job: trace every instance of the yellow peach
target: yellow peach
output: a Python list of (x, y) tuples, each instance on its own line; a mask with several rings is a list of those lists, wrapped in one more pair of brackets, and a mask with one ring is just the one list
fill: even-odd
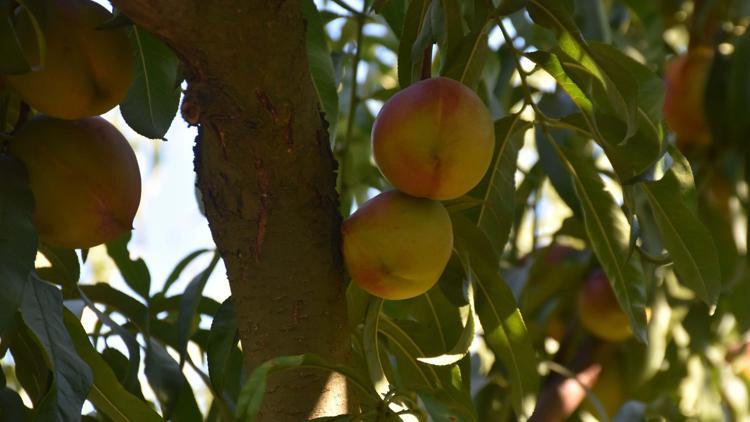
[(40, 238), (51, 245), (72, 248), (87, 248), (115, 239), (132, 228), (132, 223), (140, 201), (141, 183), (139, 168), (134, 152), (126, 140), (115, 127), (100, 117), (91, 117), (73, 121), (56, 119), (40, 115), (25, 124), (10, 143), (9, 151), (24, 162), (28, 170), (31, 188), (36, 200), (35, 222)]
[(580, 321), (584, 328), (595, 336), (604, 340), (614, 342), (623, 341), (633, 334), (627, 317), (620, 307), (607, 278), (603, 271), (597, 270), (587, 278), (578, 293), (577, 302), (577, 313)]
[[(7, 75), (6, 80), (31, 107), (56, 118), (73, 119), (102, 114), (120, 103), (124, 98), (134, 78), (134, 64), (133, 55), (125, 28), (111, 29), (96, 29), (113, 15), (100, 5), (88, 0), (46, 0), (45, 4), (46, 20), (45, 36), (46, 42), (46, 52), (41, 69), (18, 75)], [(36, 34), (28, 14), (19, 8), (16, 30), (25, 55), (32, 65), (37, 66), (41, 64)]]
[(353, 280), (364, 290), (378, 297), (395, 300), (405, 299), (417, 296), (427, 291), (436, 283), (446, 266), (452, 252), (453, 242), (452, 224), (448, 212), (440, 202), (422, 198), (415, 198), (394, 190), (382, 193), (366, 202), (342, 225), (343, 255), (348, 270)]
[(443, 200), (456, 198), (466, 193), (478, 184), (486, 172), (491, 162), (495, 143), (493, 122), (490, 113), (479, 97), (471, 90), (457, 81), (443, 77), (418, 82), (394, 95), (382, 108), (372, 128), (372, 141), (374, 158), (383, 174), (394, 187), (412, 196)]

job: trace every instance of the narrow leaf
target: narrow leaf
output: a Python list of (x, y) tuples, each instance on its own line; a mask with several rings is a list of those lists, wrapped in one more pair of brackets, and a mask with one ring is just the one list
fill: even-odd
[(106, 362), (91, 344), (86, 333), (77, 317), (65, 309), (64, 314), (64, 322), (75, 346), (77, 352), (93, 371), (93, 385), (89, 394), (89, 398), (99, 411), (115, 422), (162, 421), (161, 417), (145, 403), (131, 394), (122, 386), (112, 370)]
[(153, 139), (159, 139), (163, 138), (176, 115), (180, 96), (179, 61), (171, 49), (153, 35), (138, 26), (134, 25), (129, 33), (135, 56), (135, 78), (125, 98), (119, 106), (124, 119), (133, 130), (145, 137)]
[(75, 250), (55, 247), (42, 243), (38, 249), (47, 259), (51, 265), (50, 267), (36, 268), (37, 273), (42, 279), (62, 285), (69, 286), (74, 286), (78, 281), (80, 277), (80, 265)]
[(459, 81), (472, 88), (476, 87), (480, 80), (485, 66), (486, 60), (490, 52), (487, 32), (490, 26), (488, 21), (487, 24), (475, 31), (463, 36), (455, 45), (448, 48), (445, 54), (445, 58), (442, 64), (441, 74)]
[(177, 420), (201, 420), (201, 414), (192, 391), (178, 364), (161, 344), (152, 339), (148, 344), (146, 351), (145, 366), (145, 374), (157, 398), (162, 406), (164, 419), (173, 418)]
[(383, 300), (379, 298), (371, 297), (366, 313), (363, 335), (363, 342), (364, 354), (369, 375), (373, 386), (380, 397), (385, 397), (390, 390), (390, 383), (386, 376), (381, 360), (379, 343), (378, 339), (380, 318), (383, 304)]
[(127, 246), (131, 238), (131, 233), (129, 233), (116, 240), (106, 244), (107, 253), (112, 258), (126, 283), (131, 288), (143, 298), (148, 300), (151, 280), (149, 271), (145, 262), (141, 257), (134, 260), (130, 258), (130, 253)]
[(92, 369), (78, 355), (71, 338), (67, 331), (63, 322), (63, 303), (62, 295), (58, 289), (39, 279), (35, 274), (31, 272), (29, 285), (24, 294), (21, 311), (24, 322), (39, 340), (50, 360), (56, 386), (54, 393), (54, 401), (55, 405), (53, 413), (55, 417), (64, 420), (79, 420), (83, 404), (87, 397), (93, 381)]
[(179, 278), (186, 267), (194, 260), (201, 255), (207, 252), (212, 251), (211, 249), (199, 249), (189, 254), (182, 259), (174, 268), (166, 280), (162, 289), (162, 293), (166, 294), (169, 289)]
[(30, 71), (31, 67), (28, 62), (19, 41), (12, 21), (11, 14), (13, 9), (7, 0), (2, 0), (0, 3), (0, 55), (3, 59), (0, 63), (0, 74), (22, 74)]
[(642, 342), (646, 342), (645, 290), (642, 269), (636, 256), (629, 256), (629, 247), (630, 227), (624, 214), (604, 185), (598, 174), (593, 160), (579, 156), (576, 152), (559, 145), (551, 138), (550, 143), (554, 146), (570, 173), (581, 205), (585, 227), (592, 247), (607, 276), (620, 305), (627, 316), (636, 337)]
[(194, 332), (194, 321), (198, 315), (196, 311), (201, 298), (203, 290), (211, 274), (220, 260), (220, 255), (216, 252), (209, 265), (190, 282), (185, 289), (181, 299), (178, 323), (178, 352), (180, 355), (180, 365), (183, 365), (187, 351), (187, 345), (190, 338)]
[(413, 56), (414, 46), (417, 45), (417, 50), (421, 47), (423, 48), (427, 46), (426, 44), (421, 46), (417, 44), (417, 39), (423, 31), (425, 21), (430, 22), (425, 17), (431, 4), (431, 0), (415, 0), (410, 2), (406, 15), (399, 45), (398, 58), (398, 75), (399, 83), (402, 89), (410, 85), (414, 80), (415, 69), (421, 68), (421, 61), (414, 61)]
[(232, 361), (231, 356), (239, 352), (237, 347), (238, 337), (238, 329), (236, 320), (234, 307), (230, 297), (223, 302), (212, 322), (206, 353), (210, 379), (215, 389), (219, 391), (223, 390), (227, 378), (236, 375), (227, 372), (227, 368), (231, 365)]
[(236, 414), (238, 420), (251, 422), (256, 420), (265, 393), (268, 375), (284, 370), (302, 368), (311, 368), (340, 373), (346, 377), (351, 384), (364, 394), (359, 397), (371, 403), (374, 392), (352, 371), (348, 368), (343, 366), (330, 364), (317, 355), (308, 354), (304, 355), (282, 356), (267, 361), (254, 370), (243, 387), (239, 396)]
[[(424, 351), (420, 347), (414, 340), (387, 316), (381, 315), (379, 322), (379, 332), (385, 335), (391, 347), (390, 348), (394, 353), (398, 353), (406, 357), (402, 361), (409, 365), (411, 370), (417, 374), (417, 382), (413, 385), (409, 385), (410, 388), (423, 388), (429, 391), (435, 390), (440, 388), (441, 382), (435, 370), (429, 366), (419, 363), (418, 358), (425, 355)], [(406, 369), (399, 367), (400, 373)]]
[[(127, 372), (123, 382), (127, 389), (134, 389), (138, 382), (137, 377), (140, 364), (140, 350), (139, 345), (134, 334), (124, 328), (115, 322), (106, 314), (97, 308), (87, 294), (87, 292), (97, 292), (96, 286), (79, 286), (78, 291), (80, 299), (84, 301), (90, 310), (96, 314), (97, 318), (119, 336), (125, 344), (129, 355), (129, 363)], [(99, 285), (104, 289), (98, 289), (110, 294), (111, 297), (116, 297), (121, 299), (120, 301), (129, 304), (124, 306), (120, 305), (123, 309), (130, 307), (141, 310), (128, 313), (121, 312), (132, 321), (131, 315), (136, 315), (141, 314), (142, 317), (147, 315), (145, 308), (136, 300), (106, 284), (103, 283)]]
[(687, 207), (680, 194), (681, 190), (677, 176), (670, 170), (661, 180), (640, 184), (648, 199), (661, 237), (674, 262), (674, 267), (680, 281), (694, 291), (698, 297), (710, 307), (715, 306), (721, 289), (721, 278), (718, 254), (711, 234), (696, 215)]
[(625, 71), (614, 74), (610, 74), (602, 69), (573, 19), (560, 0), (549, 1), (529, 0), (528, 11), (533, 20), (538, 24), (552, 30), (556, 33), (558, 42), (558, 55), (566, 57), (562, 61), (571, 60), (574, 65), (573, 69), (583, 71), (598, 81), (599, 87), (591, 86), (600, 94), (596, 99), (599, 107), (604, 107), (612, 110), (612, 114), (617, 116), (625, 122), (627, 130), (622, 140), (626, 140), (635, 133), (638, 127), (637, 120), (637, 108), (636, 97), (632, 94), (634, 90), (634, 82)]
[(443, 366), (451, 365), (460, 361), (469, 351), (471, 345), (476, 334), (475, 323), (474, 318), (475, 310), (473, 295), (473, 287), (470, 283), (468, 293), (469, 305), (465, 306), (464, 309), (466, 316), (466, 322), (459, 338), (455, 345), (448, 351), (438, 356), (430, 357), (417, 357), (418, 361), (432, 365)]
[(530, 126), (529, 122), (523, 120), (516, 114), (499, 119), (495, 124), (496, 147), (495, 149), (496, 155), (489, 170), (472, 194), (483, 199), (480, 209), (477, 224), (488, 236), (496, 253), (502, 253), (512, 227), (515, 213), (515, 201), (508, 199), (513, 198), (515, 191), (515, 183), (516, 163), (518, 152), (523, 144), (523, 135)]
[(336, 85), (335, 71), (326, 39), (327, 38), (323, 22), (313, 0), (301, 0), (303, 18), (305, 19), (307, 55), (310, 71), (315, 89), (323, 112), (329, 125), (328, 132), (331, 139), (335, 136), (338, 117), (339, 100)]
[(13, 157), (0, 152), (0, 219), (0, 289), (2, 293), (0, 297), (0, 337), (13, 322), (16, 311), (20, 305), (30, 274), (33, 269), (37, 248), (37, 233), (33, 222), (34, 204), (34, 199), (28, 185), (28, 177), (24, 166), (20, 161)]
[(497, 354), (509, 373), (514, 408), (519, 415), (529, 415), (533, 409), (534, 400), (539, 388), (539, 376), (537, 370), (537, 357), (520, 311), (510, 288), (500, 275), (498, 260), (486, 235), (467, 219), (460, 216), (453, 216), (454, 244), (466, 272), (474, 286), (474, 298), (476, 305), (476, 311), (485, 334), (485, 339)]

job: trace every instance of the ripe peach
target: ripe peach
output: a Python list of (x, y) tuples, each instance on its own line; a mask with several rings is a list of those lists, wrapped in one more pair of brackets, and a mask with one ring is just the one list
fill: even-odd
[(381, 194), (363, 204), (342, 226), (344, 260), (352, 278), (362, 289), (378, 297), (395, 300), (406, 299), (420, 295), (430, 289), (437, 281), (445, 268), (452, 253), (453, 241), (452, 225), (448, 212), (440, 202), (422, 198), (415, 198), (394, 190)]
[(578, 293), (577, 302), (577, 314), (582, 325), (593, 335), (607, 341), (615, 342), (622, 341), (630, 337), (632, 333), (627, 317), (620, 307), (607, 278), (603, 271), (597, 270), (587, 278)]
[(493, 121), (487, 108), (473, 91), (460, 83), (444, 77), (439, 77), (418, 82), (396, 94), (384, 105), (375, 122), (372, 131), (372, 140), (374, 157), (384, 176), (398, 189), (412, 196), (443, 200), (456, 198), (466, 193), (477, 185), (486, 172), (491, 162), (495, 143)]
[[(46, 15), (46, 52), (42, 69), (19, 75), (7, 75), (7, 81), (30, 106), (44, 113), (57, 118), (73, 119), (102, 114), (120, 103), (125, 96), (134, 78), (134, 61), (126, 29), (95, 29), (113, 16), (101, 5), (88, 0), (49, 0), (44, 2)], [(16, 30), (25, 55), (33, 66), (41, 65), (35, 31), (28, 14), (19, 8)]]
[(9, 145), (10, 152), (26, 164), (30, 179), (30, 185), (36, 200), (35, 221), (40, 238), (52, 245), (71, 248), (84, 248), (94, 246), (114, 239), (131, 229), (133, 220), (140, 201), (141, 183), (139, 168), (133, 151), (125, 139), (116, 128), (100, 117), (91, 117), (73, 121), (61, 120), (39, 115), (24, 125)]
[(665, 71), (666, 89), (663, 113), (668, 126), (677, 136), (679, 146), (693, 145), (700, 146), (710, 144), (711, 136), (705, 110), (705, 93), (713, 57), (713, 50), (706, 47), (699, 47), (684, 55), (674, 58), (667, 63)]

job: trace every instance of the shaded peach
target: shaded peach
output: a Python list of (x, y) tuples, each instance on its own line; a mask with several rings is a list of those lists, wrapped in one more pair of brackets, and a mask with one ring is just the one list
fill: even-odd
[[(96, 29), (111, 18), (112, 14), (100, 5), (88, 0), (49, 0), (44, 2), (46, 15), (46, 51), (42, 69), (19, 75), (7, 75), (7, 81), (30, 106), (44, 113), (57, 118), (73, 119), (102, 114), (120, 103), (124, 98), (133, 80), (134, 74), (134, 63), (132, 51), (125, 28), (111, 29)], [(28, 14), (18, 8), (16, 30), (25, 55), (32, 65), (37, 66), (41, 64), (35, 31)]]
[(109, 122), (97, 116), (73, 121), (55, 119), (41, 114), (28, 122), (10, 143), (10, 152), (21, 159), (26, 165), (29, 173), (30, 185), (36, 200), (35, 222), (40, 238), (51, 245), (72, 248), (87, 248), (115, 239), (132, 228), (132, 223), (140, 201), (141, 183), (139, 168), (135, 155), (127, 141)]
[(668, 62), (665, 69), (666, 88), (663, 112), (667, 125), (677, 136), (678, 144), (681, 148), (688, 145), (705, 145), (711, 142), (711, 136), (705, 109), (705, 95), (713, 57), (713, 50), (706, 47), (701, 47), (690, 51), (685, 55), (675, 57)]
[(630, 337), (632, 333), (628, 319), (620, 307), (607, 278), (603, 271), (597, 270), (586, 279), (578, 292), (577, 303), (577, 313), (582, 326), (593, 335), (604, 340), (615, 342), (622, 341)]
[(363, 204), (342, 226), (344, 260), (351, 277), (362, 289), (378, 297), (395, 300), (405, 299), (417, 296), (427, 291), (436, 283), (446, 266), (451, 255), (453, 244), (452, 226), (448, 212), (440, 202), (422, 198), (415, 198), (394, 190), (382, 193)]

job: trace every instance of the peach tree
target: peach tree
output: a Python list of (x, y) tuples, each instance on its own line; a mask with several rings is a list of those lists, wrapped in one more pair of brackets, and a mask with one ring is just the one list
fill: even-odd
[[(426, 420), (489, 421), (583, 418), (630, 420), (744, 419), (750, 416), (750, 277), (748, 259), (750, 56), (749, 1), (533, 0), (305, 0), (285, 1), (111, 0), (112, 11), (89, 0), (0, 0), (0, 420), (201, 420), (334, 421)], [(162, 142), (176, 114), (198, 130), (193, 147), (198, 198), (216, 244), (183, 257), (166, 280), (152, 280), (148, 256), (134, 259), (128, 247), (142, 183), (133, 151), (119, 130), (98, 115), (116, 107), (144, 144)], [(128, 289), (89, 277), (89, 248), (103, 245)], [(220, 304), (204, 288), (220, 259), (226, 267), (231, 297)], [(208, 265), (195, 272), (195, 259), (210, 256)], [(82, 323), (83, 310), (96, 317), (94, 326)], [(182, 291), (169, 290), (182, 278), (190, 279)]]

